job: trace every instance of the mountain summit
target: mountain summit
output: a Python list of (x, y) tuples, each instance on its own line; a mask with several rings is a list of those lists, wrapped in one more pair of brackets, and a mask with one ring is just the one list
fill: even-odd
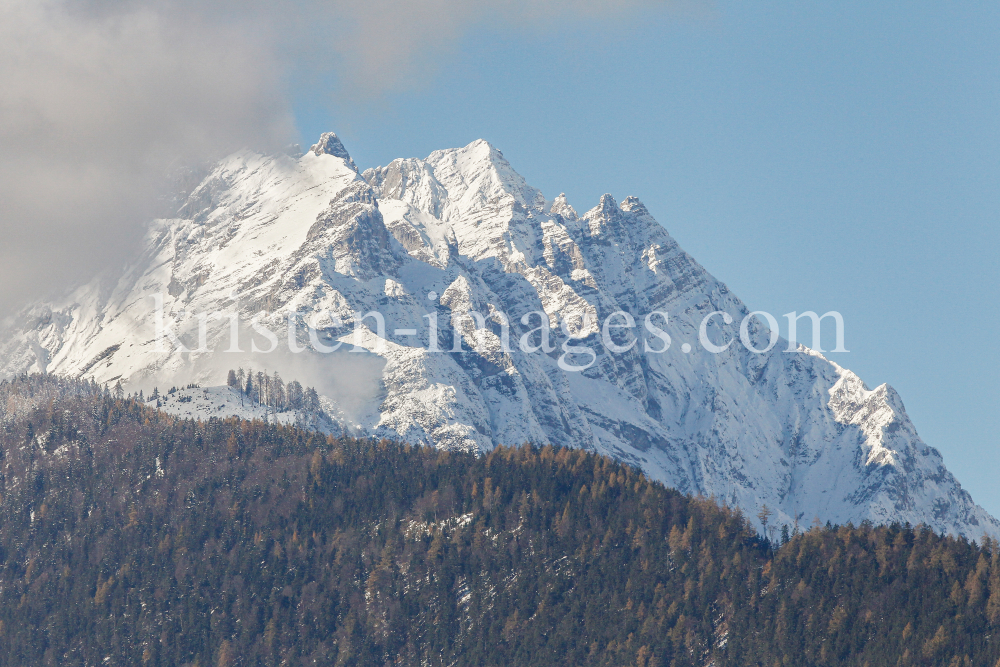
[(337, 135), (332, 132), (327, 132), (322, 134), (318, 142), (312, 146), (310, 150), (318, 156), (323, 155), (330, 155), (344, 160), (356, 171), (357, 169), (350, 155)]
[[(123, 272), (102, 276), (59, 301), (32, 305), (7, 324), (0, 349), (0, 378), (34, 370), (83, 377), (139, 390), (178, 384), (223, 385), (230, 367), (263, 368), (316, 387), (335, 429), (461, 450), (487, 451), (499, 444), (539, 443), (578, 447), (611, 455), (684, 492), (705, 494), (758, 517), (760, 530), (814, 522), (908, 522), (974, 538), (1000, 535), (1000, 523), (974, 502), (944, 465), (938, 452), (921, 441), (896, 392), (886, 384), (871, 390), (854, 374), (804, 346), (789, 352), (783, 339), (761, 354), (740, 345), (740, 325), (750, 310), (687, 254), (634, 196), (619, 204), (610, 194), (580, 216), (563, 195), (549, 201), (514, 170), (499, 150), (484, 141), (359, 173), (340, 140), (330, 132), (301, 157), (238, 152), (217, 164), (172, 217), (150, 224), (142, 255)], [(744, 333), (756, 349), (768, 348), (769, 331), (752, 320)], [(615, 352), (600, 343), (611, 322), (618, 334), (648, 336), (631, 344), (619, 336)], [(532, 353), (517, 343), (541, 344), (542, 315), (551, 328), (551, 347)], [(701, 334), (722, 350), (714, 354), (697, 344)], [(211, 407), (214, 416), (226, 415), (228, 402)]]

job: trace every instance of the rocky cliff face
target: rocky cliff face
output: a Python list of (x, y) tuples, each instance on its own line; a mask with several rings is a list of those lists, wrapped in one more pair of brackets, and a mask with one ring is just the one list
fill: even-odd
[[(549, 201), (515, 172), (498, 150), (484, 141), (359, 173), (336, 135), (328, 134), (301, 157), (240, 152), (219, 163), (179, 208), (176, 218), (150, 224), (144, 254), (120, 274), (103, 276), (58, 302), (34, 305), (6, 324), (0, 351), (0, 375), (44, 370), (145, 389), (185, 383), (224, 384), (226, 370), (240, 365), (275, 371), (318, 388), (328, 413), (341, 429), (465, 450), (487, 450), (499, 443), (551, 443), (600, 451), (642, 467), (649, 475), (683, 491), (713, 495), (755, 517), (765, 503), (773, 512), (770, 527), (825, 521), (917, 522), (970, 537), (1000, 536), (1000, 524), (973, 501), (943, 465), (939, 452), (921, 442), (895, 391), (884, 385), (870, 391), (856, 375), (805, 347), (789, 353), (783, 339), (763, 354), (750, 350), (737, 339), (747, 307), (682, 249), (633, 196), (618, 204), (609, 194), (582, 216), (561, 196)], [(768, 347), (769, 331), (752, 319), (746, 335), (756, 349)], [(737, 340), (716, 355), (699, 344), (699, 328), (712, 312), (704, 336), (715, 344)], [(551, 351), (525, 351), (541, 341), (542, 313), (552, 329)], [(619, 310), (634, 319), (635, 328), (601, 328)], [(629, 317), (617, 315), (611, 325), (627, 325)]]

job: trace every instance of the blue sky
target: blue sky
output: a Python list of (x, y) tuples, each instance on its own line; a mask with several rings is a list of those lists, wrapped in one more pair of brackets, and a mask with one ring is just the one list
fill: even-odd
[(979, 504), (1000, 517), (1000, 436), (1000, 357), (994, 340), (1000, 325), (1000, 219), (1000, 7), (993, 3), (719, 3), (707, 8), (636, 9), (609, 20), (560, 19), (526, 27), (473, 25), (459, 42), (423, 66), (416, 78), (389, 94), (361, 99), (344, 91), (335, 78), (293, 86), (297, 124), (305, 146), (326, 129), (337, 131), (361, 169), (485, 138), (500, 148), (518, 171), (550, 198), (563, 191), (580, 212), (594, 205), (602, 193), (638, 196), (685, 248), (753, 308), (774, 313), (838, 310), (846, 316), (848, 352), (830, 358), (860, 374), (871, 387), (886, 381), (899, 391), (924, 441), (942, 451), (947, 464)]

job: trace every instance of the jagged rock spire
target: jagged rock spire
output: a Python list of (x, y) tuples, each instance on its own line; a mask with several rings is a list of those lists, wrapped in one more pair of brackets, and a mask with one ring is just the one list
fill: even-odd
[(337, 135), (332, 132), (327, 132), (322, 134), (318, 142), (311, 147), (310, 151), (318, 156), (325, 155), (329, 155), (343, 159), (357, 172), (357, 168), (352, 158)]
[(559, 215), (568, 220), (576, 220), (578, 215), (575, 209), (569, 204), (565, 193), (560, 193), (559, 197), (556, 197), (549, 211), (551, 215)]
[(650, 215), (644, 204), (635, 196), (629, 196), (622, 202), (620, 207), (622, 211), (633, 213), (640, 216), (648, 216)]

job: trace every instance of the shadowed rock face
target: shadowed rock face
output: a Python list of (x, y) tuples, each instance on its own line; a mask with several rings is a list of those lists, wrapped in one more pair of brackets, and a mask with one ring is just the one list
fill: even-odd
[[(1000, 526), (963, 491), (935, 451), (920, 440), (895, 391), (884, 385), (870, 391), (856, 375), (806, 348), (787, 353), (785, 340), (759, 355), (736, 343), (717, 355), (698, 346), (698, 326), (710, 312), (729, 313), (732, 326), (715, 316), (707, 334), (717, 342), (735, 338), (748, 308), (684, 252), (634, 196), (619, 204), (609, 194), (580, 216), (562, 194), (551, 202), (516, 173), (498, 150), (484, 141), (359, 173), (339, 139), (329, 132), (302, 157), (238, 153), (220, 162), (178, 209), (177, 217), (150, 224), (144, 254), (122, 273), (105, 275), (61, 300), (31, 307), (8, 325), (0, 344), (0, 376), (36, 370), (118, 381), (134, 389), (192, 382), (223, 385), (226, 370), (242, 365), (266, 369), (317, 388), (339, 429), (464, 450), (488, 450), (497, 444), (550, 443), (606, 452), (685, 492), (710, 494), (755, 516), (764, 503), (773, 511), (769, 527), (825, 521), (921, 522), (965, 536), (1000, 535)], [(619, 310), (629, 314), (642, 334), (647, 313), (669, 313), (652, 321), (670, 336), (669, 349), (653, 337), (617, 354), (604, 349), (598, 324)], [(521, 315), (543, 312), (553, 329), (553, 353), (524, 353), (516, 342), (541, 322), (539, 314), (523, 325)], [(597, 360), (583, 372), (567, 372), (558, 365), (564, 344), (591, 347)], [(189, 350), (156, 347), (156, 298), (163, 300), (163, 322), (177, 331)], [(234, 347), (228, 317), (205, 318), (206, 351), (199, 350), (197, 313), (239, 313), (245, 324)], [(252, 317), (278, 334), (275, 352), (253, 355), (250, 346), (271, 347), (248, 326)], [(302, 321), (314, 323), (317, 343), (344, 348), (328, 355), (315, 352)], [(287, 342), (287, 313), (298, 312), (293, 344), (308, 350), (292, 355)], [(753, 323), (749, 332), (758, 350), (767, 347), (769, 332)], [(560, 330), (564, 321), (578, 338), (570, 342)], [(437, 339), (431, 342), (429, 320), (437, 318)], [(617, 343), (627, 346), (629, 332), (619, 329)], [(485, 317), (485, 327), (473, 325), (475, 313)], [(511, 320), (505, 347), (504, 313)], [(592, 324), (578, 332), (583, 313)]]
[(345, 160), (352, 169), (357, 170), (352, 158), (336, 134), (332, 132), (321, 134), (320, 140), (309, 149), (317, 156), (328, 155)]

